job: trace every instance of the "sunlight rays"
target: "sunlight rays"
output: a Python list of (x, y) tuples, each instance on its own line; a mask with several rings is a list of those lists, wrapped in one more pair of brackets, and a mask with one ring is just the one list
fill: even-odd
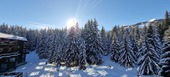
[(67, 22), (67, 29), (70, 29), (72, 27), (76, 26), (76, 25), (78, 21), (74, 18), (70, 18)]

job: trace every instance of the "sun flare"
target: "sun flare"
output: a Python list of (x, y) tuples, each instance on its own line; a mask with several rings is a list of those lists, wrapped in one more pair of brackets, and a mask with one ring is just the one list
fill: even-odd
[(77, 24), (77, 20), (74, 18), (70, 18), (67, 22), (67, 29), (69, 29)]

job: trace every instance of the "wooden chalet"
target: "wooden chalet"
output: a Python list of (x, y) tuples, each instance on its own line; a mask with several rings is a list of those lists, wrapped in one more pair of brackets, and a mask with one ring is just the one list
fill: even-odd
[(24, 37), (21, 37), (13, 35), (8, 34), (0, 33), (0, 73), (3, 73), (9, 71), (15, 70), (17, 66), (27, 63), (25, 61), (26, 57), (26, 53), (25, 42), (28, 40)]

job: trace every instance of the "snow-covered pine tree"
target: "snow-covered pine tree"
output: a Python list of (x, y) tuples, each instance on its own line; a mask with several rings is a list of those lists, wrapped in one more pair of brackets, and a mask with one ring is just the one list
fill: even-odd
[(106, 35), (106, 52), (107, 50), (106, 55), (107, 55), (111, 53), (112, 40), (111, 33), (112, 32), (107, 32)]
[[(159, 70), (159, 75), (163, 77), (170, 77), (170, 36), (169, 33), (167, 37), (169, 38), (165, 39), (165, 43), (162, 49), (162, 53), (161, 58), (159, 64), (161, 68), (160, 72)], [(168, 30), (165, 32), (166, 33)], [(170, 28), (169, 29), (170, 31)]]
[(40, 41), (38, 47), (38, 54), (40, 59), (45, 59), (43, 58), (47, 59), (49, 55), (49, 54), (47, 50), (47, 41), (48, 43), (47, 39), (48, 41), (47, 30), (45, 29), (43, 30), (41, 30), (41, 34), (42, 36), (40, 40), (38, 41)]
[(64, 57), (66, 59), (65, 62), (66, 60), (66, 65), (69, 66), (79, 66), (81, 67), (85, 65), (86, 63), (86, 57), (85, 44), (83, 40), (77, 32), (80, 30), (75, 28), (79, 28), (77, 27), (71, 27), (68, 33), (66, 40), (66, 49), (65, 47), (64, 52), (67, 53)]
[(124, 31), (125, 34), (123, 47), (120, 51), (121, 54), (119, 59), (119, 63), (124, 66), (127, 67), (134, 67), (136, 62), (135, 60), (136, 56), (134, 53), (132, 46), (132, 44), (130, 36), (130, 28), (125, 28), (125, 33)]
[(119, 61), (120, 53), (121, 48), (120, 50), (121, 47), (118, 40), (116, 39), (115, 39), (113, 44), (112, 42), (111, 51), (112, 55), (111, 56), (111, 60), (115, 61), (116, 62), (117, 62)]
[(119, 60), (120, 55), (120, 51), (122, 47), (121, 42), (120, 35), (118, 31), (119, 31), (119, 29), (116, 25), (112, 30), (112, 38), (111, 51), (111, 60), (115, 61), (116, 62), (120, 61)]
[(162, 44), (160, 36), (157, 29), (155, 25), (152, 25), (151, 29), (153, 30), (152, 34), (150, 35), (152, 35), (154, 47), (159, 56), (161, 55)]
[(169, 26), (168, 30), (165, 31), (164, 35), (164, 39), (165, 41), (169, 41), (170, 33), (170, 28)]
[(135, 28), (135, 32), (136, 36), (135, 34), (137, 41), (137, 42), (139, 46), (139, 41), (141, 38), (141, 30), (140, 32), (141, 27), (140, 29), (138, 24)]
[(152, 46), (152, 41), (153, 39), (149, 36), (151, 36), (150, 31), (152, 29), (147, 29), (146, 25), (145, 27), (144, 25), (144, 30), (142, 40), (142, 47), (140, 49), (140, 56), (138, 60), (139, 67), (138, 68), (138, 74), (140, 75), (144, 75), (157, 74), (159, 69), (158, 63), (159, 59), (159, 56), (156, 51), (153, 45)]
[(39, 53), (39, 49), (40, 49), (41, 42), (43, 35), (42, 33), (46, 34), (45, 33), (43, 29), (41, 29), (40, 31), (39, 29), (38, 36), (37, 41), (38, 41), (40, 42), (37, 42), (36, 47), (36, 53)]
[[(153, 47), (156, 52), (155, 53), (158, 54), (158, 56), (160, 56), (161, 48), (162, 46), (161, 46), (161, 42), (160, 41), (158, 33), (157, 33), (156, 28), (153, 25), (150, 24), (148, 27), (148, 33), (147, 33), (148, 35), (146, 36), (149, 38), (148, 40), (150, 44), (152, 44)], [(159, 60), (158, 61), (157, 63), (159, 62)], [(158, 59), (159, 59), (159, 58)]]
[(103, 50), (102, 49), (101, 43), (98, 32), (98, 28), (97, 27), (98, 25), (96, 20), (89, 20), (85, 25), (84, 29), (81, 35), (85, 41), (86, 47), (86, 52), (87, 58), (86, 59), (89, 65), (90, 64), (101, 64), (102, 63), (101, 56), (100, 55)]
[(104, 27), (102, 25), (102, 28), (100, 32), (101, 44), (102, 42), (103, 51), (100, 53), (104, 55), (107, 53), (105, 53), (106, 51), (106, 33)]
[[(21, 26), (16, 26), (18, 25), (14, 26), (14, 29), (12, 33), (11, 34), (19, 36), (26, 37), (26, 33), (24, 28)], [(9, 31), (8, 30), (8, 32), (9, 32)]]
[(49, 59), (51, 58), (51, 62), (52, 62), (58, 65), (59, 66), (62, 61), (63, 63), (65, 52), (64, 54), (63, 48), (65, 47), (64, 44), (66, 43), (64, 43), (66, 36), (66, 29), (56, 29), (52, 32), (54, 32), (53, 37), (54, 38), (53, 43), (53, 47), (52, 45), (53, 52), (51, 52), (51, 55)]
[(55, 34), (55, 38), (56, 36), (55, 41), (55, 53), (56, 55), (54, 59), (55, 59), (55, 63), (59, 66), (61, 63), (63, 66), (62, 62), (63, 62), (67, 59), (65, 57), (67, 53), (64, 52), (64, 48), (65, 49), (67, 44), (65, 43), (66, 39), (67, 29), (63, 29), (61, 30), (54, 30), (56, 31)]
[(72, 26), (68, 32), (67, 38), (66, 39), (66, 43), (67, 45), (64, 51), (64, 52), (68, 54), (65, 55), (66, 61), (67, 66), (77, 66), (78, 64), (78, 57), (79, 59), (78, 55), (79, 56), (78, 52), (79, 54), (78, 49), (78, 48), (76, 44), (76, 34), (75, 36), (76, 32), (74, 26), (73, 28)]
[(165, 16), (164, 25), (163, 26), (163, 30), (164, 32), (169, 28), (170, 24), (170, 17), (168, 16), (170, 16), (168, 12), (169, 11), (166, 11)]
[(110, 51), (108, 51), (107, 42), (106, 44), (107, 40), (106, 33), (104, 28), (103, 25), (100, 33), (100, 36), (103, 50), (102, 54), (104, 55), (108, 55), (106, 54)]
[(78, 62), (80, 69), (86, 70), (85, 69), (85, 64), (87, 63), (86, 59), (87, 55), (86, 57), (86, 51), (85, 42), (81, 36), (79, 35), (77, 38), (77, 45), (79, 52), (79, 59), (78, 60), (79, 64)]
[(48, 37), (48, 43), (47, 44), (48, 48), (47, 48), (49, 53), (48, 62), (51, 63), (55, 63), (56, 61), (56, 50), (55, 52), (56, 42), (55, 43), (56, 39), (55, 41), (56, 37), (54, 34), (54, 30), (48, 30), (47, 33), (48, 31), (48, 35), (49, 39)]
[[(12, 34), (15, 30), (16, 32), (15, 27), (15, 26), (10, 26), (9, 28), (9, 32), (7, 33)], [(0, 25), (0, 29), (1, 27), (3, 25)], [(27, 34), (28, 34), (28, 33), (27, 32)]]
[(163, 39), (165, 31), (169, 28), (170, 24), (170, 13), (169, 15), (167, 10), (165, 13), (165, 15), (164, 22), (160, 24), (158, 24), (158, 32), (160, 36), (161, 41), (165, 39), (164, 38)]
[(28, 42), (26, 44), (29, 50), (35, 50), (36, 44), (37, 39), (36, 41), (37, 37), (37, 35), (35, 30), (29, 30), (27, 33), (26, 37), (28, 40)]
[(4, 33), (8, 33), (9, 32), (8, 28), (9, 29), (8, 25), (4, 23), (1, 25), (0, 26), (0, 32)]
[(80, 67), (80, 69), (86, 70), (84, 69), (86, 68), (85, 65), (87, 63), (86, 58), (87, 57), (86, 54), (86, 48), (84, 39), (81, 37), (81, 32), (82, 32), (80, 28), (79, 29), (79, 25), (77, 22), (75, 27), (76, 33), (76, 37), (77, 35), (76, 40), (76, 44), (78, 48), (79, 52), (79, 61), (78, 62), (80, 63), (78, 63)]
[(138, 40), (137, 29), (136, 26), (134, 29), (133, 27), (130, 33), (130, 36), (132, 45), (133, 51), (135, 55), (135, 59), (137, 63), (137, 60), (139, 56), (138, 57), (139, 49), (138, 42), (137, 38)]

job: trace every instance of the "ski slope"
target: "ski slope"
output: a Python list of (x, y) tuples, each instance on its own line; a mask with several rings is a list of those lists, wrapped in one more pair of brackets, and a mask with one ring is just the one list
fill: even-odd
[[(47, 60), (48, 59), (39, 59), (37, 54), (36, 55), (35, 51), (28, 53), (26, 59), (26, 60), (28, 63), (24, 65), (17, 68), (16, 71), (23, 72), (23, 76), (26, 77), (137, 77), (137, 75), (136, 68), (127, 68), (123, 67), (118, 64), (111, 61), (109, 57), (110, 56), (103, 56), (103, 60), (105, 62), (101, 65), (93, 65), (87, 66), (86, 70), (79, 70), (79, 68), (77, 67), (73, 67), (69, 68), (64, 66), (62, 66), (58, 68), (55, 66), (51, 64), (46, 64)], [(157, 77), (155, 76), (145, 76), (146, 77)], [(140, 77), (144, 77), (144, 76), (140, 76)]]

